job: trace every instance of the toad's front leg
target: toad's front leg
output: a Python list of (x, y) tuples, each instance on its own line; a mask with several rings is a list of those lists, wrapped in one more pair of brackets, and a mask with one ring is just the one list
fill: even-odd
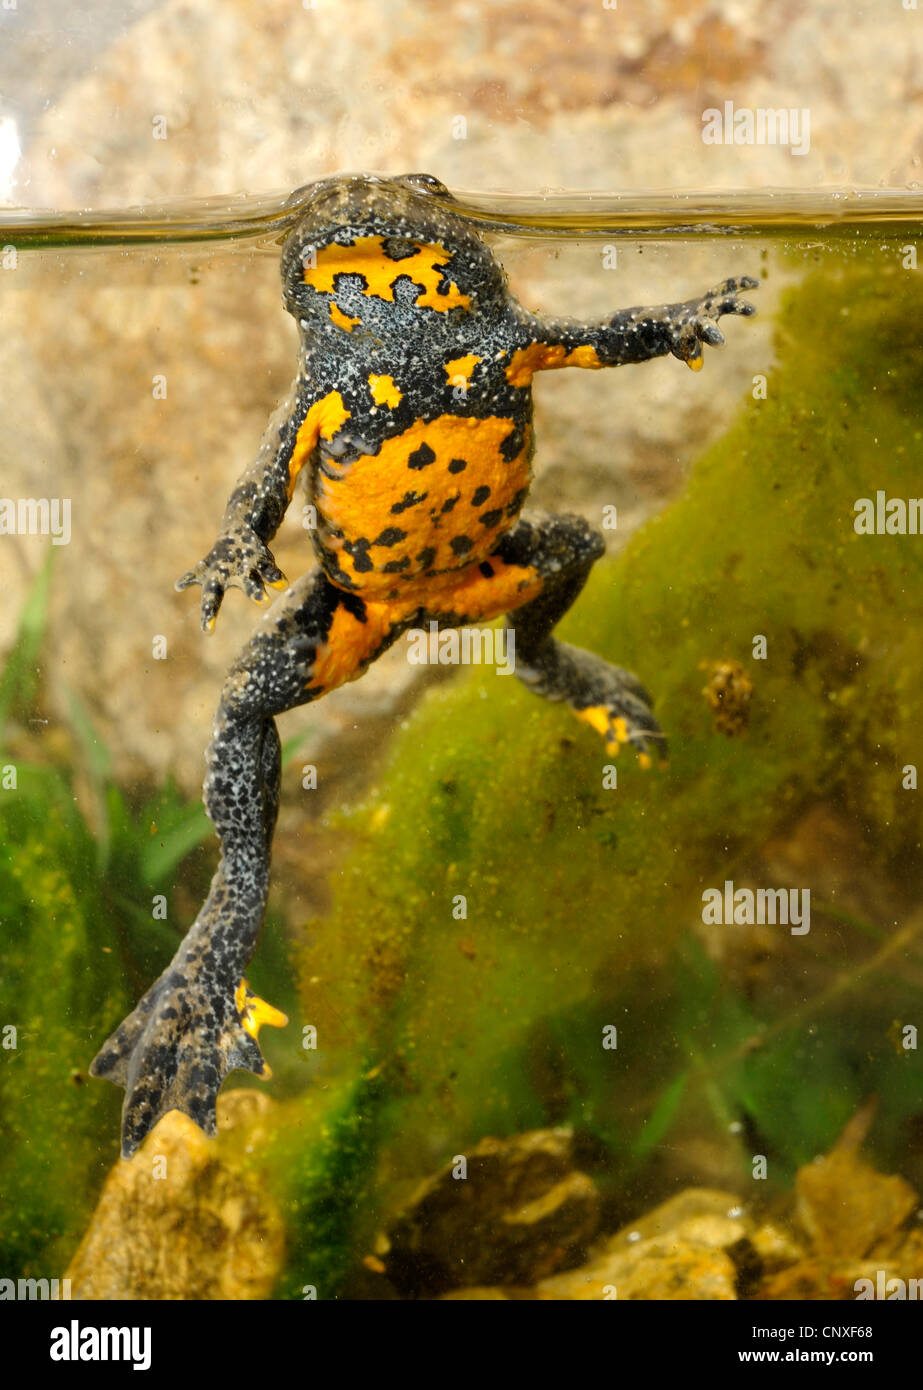
[(547, 318), (520, 312), (512, 331), (506, 375), (512, 386), (528, 386), (535, 371), (572, 367), (595, 369), (638, 363), (671, 354), (697, 371), (703, 364), (702, 345), (719, 346), (725, 342), (717, 321), (727, 315), (749, 316), (757, 312), (754, 305), (740, 296), (759, 287), (753, 277), (743, 276), (724, 280), (700, 297), (682, 303), (625, 309), (598, 323), (581, 323), (575, 320)]
[(268, 889), (271, 845), (279, 798), (280, 748), (273, 715), (312, 700), (359, 673), (396, 636), (389, 613), (335, 588), (318, 569), (297, 582), (268, 612), (226, 681), (207, 756), (205, 803), (221, 842), (221, 860), (204, 906), (168, 967), (100, 1051), (89, 1070), (126, 1088), (122, 1120), (122, 1154), (129, 1158), (158, 1119), (171, 1108), (183, 1111), (209, 1134), (214, 1134), (216, 1097), (226, 1075), (236, 1067), (267, 1075), (256, 1037), (261, 1023), (284, 1024), (284, 1016), (253, 996), (242, 977), (262, 925)]

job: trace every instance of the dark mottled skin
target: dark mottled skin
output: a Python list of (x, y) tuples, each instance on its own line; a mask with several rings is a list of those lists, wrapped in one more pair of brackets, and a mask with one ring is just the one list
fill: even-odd
[(720, 344), (719, 316), (754, 312), (738, 292), (757, 286), (751, 278), (732, 279), (690, 303), (626, 310), (592, 324), (546, 319), (527, 312), (511, 297), (502, 267), (468, 224), (441, 205), (447, 190), (426, 175), (389, 179), (359, 176), (319, 182), (281, 254), (284, 303), (302, 329), (299, 371), (290, 395), (273, 416), (256, 459), (230, 495), (218, 541), (177, 586), (202, 585), (202, 625), (212, 626), (227, 588), (237, 585), (258, 602), (285, 582), (268, 547), (287, 509), (298, 473), (306, 473), (308, 500), (317, 507), (316, 564), (275, 602), (226, 680), (207, 757), (205, 804), (221, 841), (221, 860), (206, 902), (170, 965), (97, 1055), (91, 1072), (125, 1086), (121, 1152), (129, 1157), (163, 1112), (178, 1108), (213, 1135), (219, 1085), (234, 1067), (265, 1073), (249, 1005), (237, 993), (262, 925), (279, 791), (279, 742), (273, 717), (357, 676), (405, 630), (432, 621), (455, 627), (507, 614), (516, 635), (516, 672), (533, 692), (568, 704), (603, 734), (610, 752), (629, 741), (644, 760), (664, 743), (645, 690), (633, 675), (550, 635), (604, 549), (601, 537), (580, 517), (521, 514), (531, 476), (532, 372), (556, 366), (611, 367), (671, 354), (700, 367), (703, 343)]

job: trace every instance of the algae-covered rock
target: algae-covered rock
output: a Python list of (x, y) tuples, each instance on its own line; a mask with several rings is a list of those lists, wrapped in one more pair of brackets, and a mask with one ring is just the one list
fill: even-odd
[[(175, 1110), (165, 1117), (130, 1161), (118, 1160), (105, 1185), (91, 1224), (67, 1272), (75, 1300), (260, 1299), (270, 1294), (282, 1265), (284, 1242), (281, 1214), (261, 1184), (245, 1174), (226, 1144), (210, 1141), (190, 1119)], [(242, 1088), (221, 1097), (217, 1114), (221, 1133), (246, 1126), (250, 1144), (259, 1143), (259, 1130), (272, 1125), (271, 1101), (260, 1092)]]
[(301, 1095), (277, 1107), (275, 1123), (266, 1143), (255, 1147), (249, 1167), (256, 1178), (266, 1186), (284, 1215), (287, 1232), (287, 1259), (275, 1289), (275, 1297), (325, 1300), (338, 1297), (350, 1272), (371, 1249), (377, 1203), (373, 1199), (380, 1135), (383, 1090), (379, 1082), (361, 1066), (356, 1074), (333, 1079), (317, 1074)]

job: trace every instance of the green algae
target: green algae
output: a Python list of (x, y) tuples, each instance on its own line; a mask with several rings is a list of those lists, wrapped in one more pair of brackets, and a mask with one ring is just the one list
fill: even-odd
[(6, 1277), (59, 1277), (87, 1223), (104, 1177), (117, 1154), (121, 1091), (88, 1078), (88, 1063), (150, 977), (166, 963), (179, 941), (176, 928), (152, 913), (154, 895), (168, 893), (178, 861), (203, 834), (201, 807), (188, 807), (169, 784), (134, 813), (110, 777), (108, 755), (75, 697), (71, 698), (71, 725), (66, 729), (41, 716), (41, 657), (50, 591), (50, 565), (41, 571), (21, 615), (18, 636), (0, 679), (0, 928), (4, 945), (0, 989), (0, 1110), (3, 1116), (3, 1143), (0, 1147), (0, 1261)]
[[(809, 1042), (800, 1017), (762, 1056), (749, 1059), (742, 1040), (768, 1026), (765, 1009), (717, 1004), (682, 1031), (683, 992), (649, 986), (658, 969), (679, 978), (681, 949), (701, 911), (701, 889), (732, 877), (764, 843), (814, 804), (832, 804), (859, 828), (875, 871), (906, 898), (920, 867), (920, 802), (902, 783), (902, 768), (919, 760), (923, 537), (856, 535), (853, 506), (859, 497), (916, 495), (923, 424), (923, 280), (884, 263), (873, 247), (866, 263), (816, 272), (783, 299), (767, 399), (748, 401), (726, 436), (698, 462), (683, 496), (635, 537), (621, 558), (599, 564), (560, 634), (637, 671), (657, 694), (657, 714), (672, 739), (670, 767), (647, 775), (622, 755), (617, 790), (605, 790), (603, 748), (563, 709), (541, 704), (511, 680), (474, 671), (427, 695), (394, 739), (387, 767), (364, 803), (334, 820), (348, 842), (328, 919), (313, 923), (301, 959), (303, 1011), (320, 1023), (320, 1048), (345, 1073), (372, 1056), (382, 1077), (380, 1183), (423, 1171), (489, 1133), (508, 1133), (556, 1118), (589, 1125), (627, 1163), (644, 1158), (682, 1109), (686, 1084), (702, 1067), (694, 1049), (726, 1048), (730, 1059), (710, 1092), (716, 1121), (744, 1113), (770, 1131), (785, 1172), (834, 1138), (850, 1108), (880, 1082), (892, 1090), (891, 1129), (914, 1108), (910, 1071), (867, 1040), (888, 1027), (879, 1014), (843, 1036), (844, 1012), (828, 1016), (819, 1042)], [(718, 732), (702, 694), (704, 662), (740, 661), (755, 687), (749, 731), (733, 740)], [(649, 1103), (616, 1109), (615, 1071), (643, 1083)], [(643, 1137), (660, 1097), (669, 1101), (667, 1123)], [(619, 1051), (603, 1050), (601, 1029), (620, 1024)], [(766, 638), (766, 660), (752, 658), (756, 636)], [(897, 1004), (892, 963), (885, 1009)], [(800, 1104), (785, 1100), (800, 1085)]]
[(374, 1234), (368, 1212), (368, 1188), (373, 1177), (378, 1149), (379, 1082), (361, 1073), (356, 1077), (321, 1084), (273, 1110), (271, 1137), (254, 1147), (250, 1167), (276, 1199), (287, 1227), (286, 1264), (274, 1295), (282, 1299), (336, 1299), (357, 1259), (357, 1246), (369, 1248)]
[[(4, 1117), (4, 1141), (0, 1155), (0, 1239), (6, 1271), (56, 1278), (88, 1215), (113, 1152), (97, 1139), (118, 1124), (118, 1098), (88, 1083), (86, 1068), (99, 1039), (112, 1029), (128, 1000), (121, 960), (111, 948), (112, 926), (93, 875), (94, 845), (55, 773), (22, 768), (17, 793), (5, 792), (0, 863), (0, 926), (4, 941), (4, 966), (0, 992), (0, 1021), (15, 1028), (15, 1047), (1, 1054), (0, 1101)], [(40, 825), (31, 814), (41, 805)]]

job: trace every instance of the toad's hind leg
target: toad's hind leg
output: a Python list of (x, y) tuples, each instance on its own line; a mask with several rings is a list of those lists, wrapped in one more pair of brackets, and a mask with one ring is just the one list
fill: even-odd
[[(630, 742), (646, 767), (654, 750), (661, 759), (666, 755), (666, 740), (651, 711), (651, 697), (636, 676), (596, 655), (553, 638), (553, 628), (579, 595), (592, 567), (605, 548), (601, 537), (581, 517), (532, 514), (522, 517), (500, 541), (488, 562), (451, 597), (455, 621), (469, 623), (504, 612), (515, 638), (514, 672), (531, 691), (549, 700), (566, 702), (576, 715), (601, 734), (611, 755)], [(438, 615), (444, 622), (453, 622), (453, 612)]]
[(223, 1078), (236, 1067), (267, 1074), (256, 1036), (262, 1023), (285, 1023), (284, 1016), (251, 995), (242, 974), (255, 948), (267, 899), (271, 843), (278, 806), (281, 757), (274, 715), (310, 701), (359, 674), (397, 634), (386, 612), (334, 587), (318, 569), (305, 577), (279, 600), (265, 617), (226, 680), (207, 756), (204, 800), (221, 842), (221, 860), (206, 901), (170, 964), (96, 1056), (90, 1072), (126, 1087), (122, 1119), (122, 1154), (128, 1158), (160, 1117), (172, 1108), (185, 1112), (210, 1135), (215, 1133), (215, 1103)]

